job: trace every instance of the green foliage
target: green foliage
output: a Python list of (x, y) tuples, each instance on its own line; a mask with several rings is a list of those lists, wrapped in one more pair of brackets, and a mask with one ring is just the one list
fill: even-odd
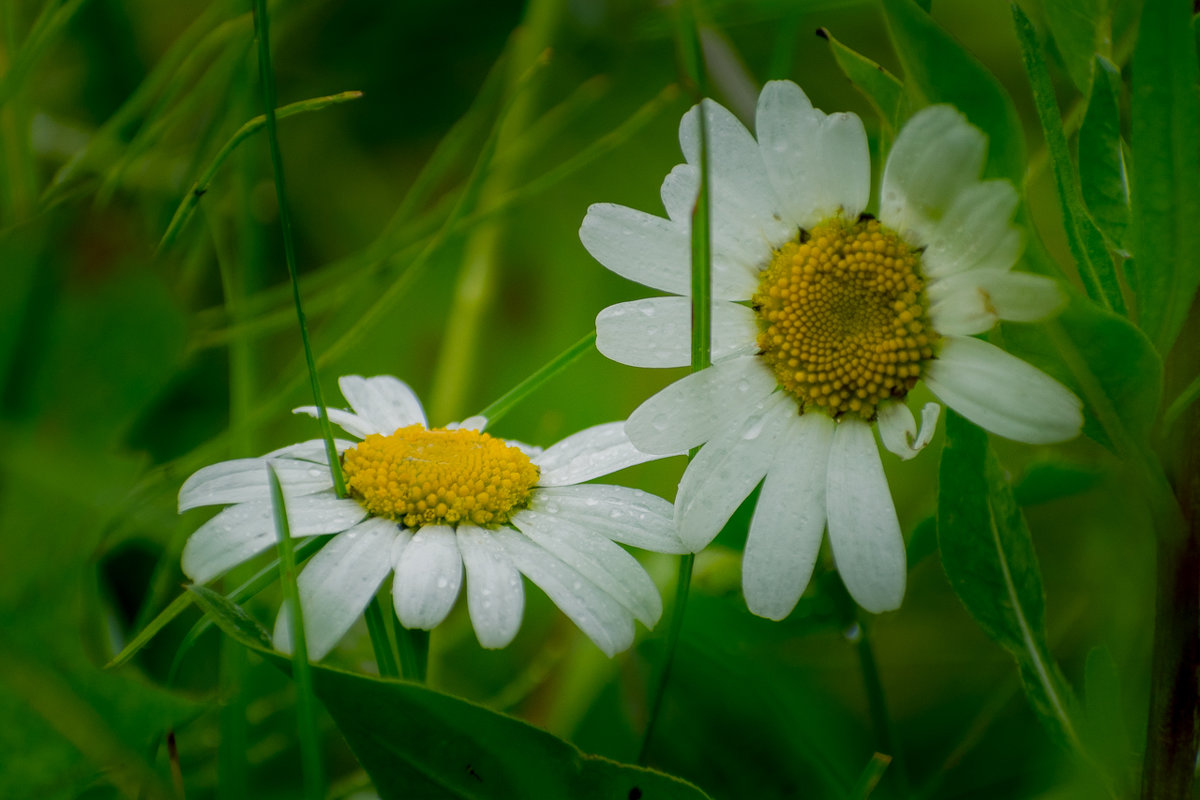
[(1120, 72), (1110, 61), (1098, 56), (1096, 60), (1095, 76), (1085, 116), (1079, 131), (1078, 144), (1079, 181), (1083, 199), (1094, 221), (1114, 250), (1126, 251), (1128, 247), (1128, 231), (1130, 223), (1130, 187), (1119, 113)]
[(1046, 0), (1043, 5), (1048, 24), (1068, 73), (1080, 92), (1087, 93), (1093, 79), (1093, 61), (1096, 55), (1106, 53), (1110, 17), (1107, 0)]
[(857, 52), (838, 40), (828, 30), (821, 28), (817, 34), (829, 42), (835, 59), (840, 69), (874, 108), (890, 138), (894, 138), (904, 121), (910, 114), (903, 84), (898, 79), (877, 63)]

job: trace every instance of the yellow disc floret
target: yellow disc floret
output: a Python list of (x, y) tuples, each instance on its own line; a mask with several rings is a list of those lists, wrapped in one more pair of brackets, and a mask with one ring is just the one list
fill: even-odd
[(763, 358), (776, 375), (779, 385), (796, 397), (802, 408), (820, 407), (832, 414), (855, 413), (870, 421), (875, 416), (879, 402), (892, 397), (902, 397), (917, 383), (923, 362), (931, 358), (937, 335), (930, 325), (924, 303), (919, 253), (873, 218), (851, 223), (838, 217), (817, 225), (808, 235), (782, 246), (762, 274), (753, 302), (760, 321), (758, 344)]
[(398, 429), (391, 435), (372, 434), (344, 453), (343, 470), (350, 494), (375, 516), (393, 519), (409, 527), (467, 522), (484, 527), (503, 524), (528, 503), (540, 472), (525, 453), (501, 440), (475, 430), (426, 429), (418, 424)]

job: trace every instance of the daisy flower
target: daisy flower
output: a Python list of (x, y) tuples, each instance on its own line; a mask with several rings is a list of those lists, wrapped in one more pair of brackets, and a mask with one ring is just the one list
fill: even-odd
[[(419, 400), (407, 385), (391, 376), (345, 376), (338, 383), (351, 410), (328, 409), (330, 420), (361, 441), (336, 440), (349, 497), (337, 498), (322, 440), (307, 441), (254, 458), (227, 461), (203, 468), (186, 480), (179, 494), (179, 511), (201, 506), (229, 505), (191, 535), (182, 553), (183, 572), (201, 584), (275, 545), (276, 535), (266, 466), (271, 464), (281, 480), (292, 537), (335, 534), (305, 566), (298, 580), (310, 658), (322, 659), (352, 626), (390, 573), (394, 573), (392, 592), (397, 618), (408, 628), (433, 629), (449, 615), (465, 582), (469, 616), (482, 647), (499, 649), (512, 641), (521, 623), (524, 605), (523, 575), (541, 588), (608, 656), (631, 646), (635, 619), (653, 627), (662, 612), (659, 592), (641, 565), (615, 542), (660, 552), (687, 552), (675, 531), (670, 503), (634, 488), (581, 483), (654, 457), (634, 449), (619, 422), (587, 428), (543, 451), (482, 433), (486, 420), (476, 417), (445, 428), (429, 428)], [(291, 635), (286, 613), (280, 613), (273, 634), (277, 649), (290, 652)], [(317, 416), (315, 406), (295, 410)]]
[(699, 183), (699, 109), (705, 112), (710, 150), (712, 242), (712, 366), (669, 385), (631, 414), (625, 429), (639, 450), (665, 454), (703, 445), (679, 484), (674, 514), (683, 540), (694, 553), (709, 544), (750, 491), (763, 482), (743, 557), (743, 589), (750, 610), (772, 620), (788, 616), (809, 581), (826, 527), (837, 568), (849, 592), (862, 607), (876, 614), (900, 606), (906, 573), (904, 543), (872, 430), (877, 427), (884, 447), (907, 460), (931, 440), (941, 406), (925, 405), (919, 426), (905, 399), (920, 381), (953, 410), (992, 433), (1027, 443), (1055, 443), (1078, 435), (1082, 422), (1079, 399), (1051, 377), (974, 335), (988, 331), (998, 320), (1031, 321), (1056, 313), (1065, 298), (1053, 280), (1012, 270), (1023, 242), (1011, 219), (1019, 199), (1010, 182), (981, 179), (987, 138), (951, 106), (930, 106), (913, 116), (898, 135), (883, 171), (877, 218), (863, 213), (870, 199), (870, 159), (864, 126), (855, 114), (824, 114), (790, 81), (767, 83), (757, 103), (757, 141), (729, 111), (708, 99), (684, 115), (679, 129), (685, 161), (668, 174), (660, 191), (667, 219), (610, 203), (591, 206), (579, 232), (584, 246), (601, 264), (619, 275), (675, 296), (655, 297), (609, 306), (597, 317), (598, 349), (612, 360), (640, 367), (678, 367), (690, 363), (690, 224)]

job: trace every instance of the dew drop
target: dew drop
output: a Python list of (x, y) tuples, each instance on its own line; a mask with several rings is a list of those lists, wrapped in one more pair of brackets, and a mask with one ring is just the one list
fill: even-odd
[(670, 420), (668, 414), (661, 414), (652, 419), (652, 427), (657, 431), (664, 431), (668, 426)]
[(573, 582), (572, 587), (573, 591), (579, 592), (582, 588), (582, 582), (577, 580)]
[(448, 579), (442, 577), (437, 580), (437, 588), (444, 589), (448, 587), (449, 583)]
[(856, 623), (845, 630), (843, 634), (846, 639), (851, 642), (857, 642), (861, 639), (862, 633), (860, 626)]
[(764, 428), (765, 420), (760, 419), (743, 433), (743, 440), (756, 440), (761, 434)]

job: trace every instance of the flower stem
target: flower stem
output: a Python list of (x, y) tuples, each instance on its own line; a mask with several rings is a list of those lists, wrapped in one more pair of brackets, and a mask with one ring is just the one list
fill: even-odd
[(891, 775), (899, 796), (908, 796), (909, 790), (903, 756), (893, 722), (889, 713), (878, 665), (872, 646), (868, 621), (862, 614), (855, 611), (857, 618), (858, 635), (856, 643), (872, 724), (875, 731), (878, 752), (883, 753), (890, 757)]
[(396, 656), (388, 632), (382, 605), (377, 594), (368, 605), (365, 612), (365, 617), (379, 673), (382, 677), (397, 678), (400, 674)]
[(323, 398), (308, 333), (306, 317), (302, 307), (291, 220), (286, 198), (286, 191), (282, 159), (277, 135), (276, 112), (276, 95), (269, 46), (269, 21), (265, 0), (253, 0), (253, 13), (265, 112), (266, 129), (273, 172), (287, 267), (292, 284), (293, 296), (308, 372), (328, 461), (338, 497), (346, 497), (346, 490), (333, 437), (333, 433)]
[(679, 567), (675, 599), (672, 609), (663, 655), (654, 684), (649, 710), (648, 719), (639, 748), (637, 763), (642, 766), (646, 763), (649, 747), (656, 725), (663, 697), (673, 661), (688, 597), (695, 558), (694, 553), (681, 556)]
[(563, 352), (484, 409), (480, 413), (487, 421), (486, 428), (505, 414), (531, 394), (560, 373), (590, 350), (596, 339), (596, 332), (593, 330)]
[(395, 630), (402, 672), (405, 679), (422, 684), (426, 682), (428, 665), (429, 639), (429, 631), (405, 628), (398, 620)]

